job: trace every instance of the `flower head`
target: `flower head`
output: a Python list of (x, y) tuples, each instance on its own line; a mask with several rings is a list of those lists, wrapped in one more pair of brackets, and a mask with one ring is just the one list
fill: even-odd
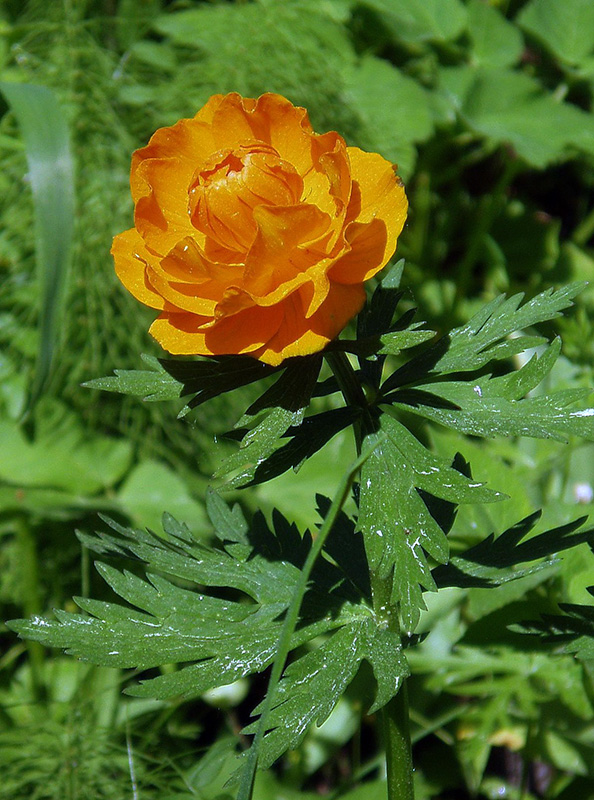
[(138, 300), (161, 312), (149, 331), (169, 353), (207, 355), (248, 354), (274, 366), (289, 357), (317, 352), (336, 336), (365, 303), (364, 282), (380, 270), (392, 256), (406, 217), (408, 200), (391, 164), (379, 155), (348, 147), (338, 133), (315, 134), (304, 109), (273, 93), (253, 100), (234, 94), (212, 96), (195, 117), (155, 131), (147, 146), (133, 153), (130, 184), (135, 207), (133, 228), (115, 237), (112, 250), (119, 279)]

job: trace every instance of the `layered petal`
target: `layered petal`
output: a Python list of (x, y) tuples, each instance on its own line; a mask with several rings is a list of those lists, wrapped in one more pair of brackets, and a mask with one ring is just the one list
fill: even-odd
[(150, 284), (147, 280), (147, 269), (150, 263), (154, 261), (154, 257), (146, 248), (143, 240), (136, 230), (132, 228), (116, 236), (113, 241), (111, 252), (114, 259), (116, 274), (123, 284), (134, 297), (147, 306), (158, 309), (164, 309), (164, 299)]
[(347, 147), (343, 138), (334, 132), (315, 134), (305, 110), (272, 93), (253, 100), (233, 93), (213, 96), (195, 116), (155, 132), (147, 146), (133, 153), (130, 181), (135, 207), (134, 228), (115, 237), (112, 250), (119, 278), (138, 300), (162, 312), (149, 330), (165, 349), (174, 354), (220, 355), (245, 353), (275, 366), (287, 358), (323, 350), (365, 303), (364, 283), (390, 260), (406, 217), (407, 203), (403, 188), (390, 163), (378, 155)]

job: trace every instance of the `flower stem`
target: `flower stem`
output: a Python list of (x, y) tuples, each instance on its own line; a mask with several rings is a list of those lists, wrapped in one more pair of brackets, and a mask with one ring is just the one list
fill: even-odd
[[(413, 769), (409, 716), (408, 695), (406, 682), (403, 681), (396, 696), (379, 712), (379, 716), (386, 754), (388, 800), (414, 800)], [(370, 574), (374, 612), (378, 621), (397, 633), (400, 629), (397, 610), (390, 602), (391, 580), (381, 577), (372, 571)]]
[[(406, 684), (403, 680), (396, 695), (379, 713), (386, 755), (388, 800), (414, 800), (412, 755), (409, 722), (408, 696)], [(362, 387), (357, 376), (344, 352), (335, 351), (324, 354), (334, 374), (347, 405), (362, 409), (361, 417), (354, 426), (357, 450), (360, 454), (364, 436), (375, 431), (374, 420)], [(374, 613), (379, 623), (398, 633), (400, 629), (397, 609), (390, 603), (391, 580), (380, 576), (371, 570), (370, 577)], [(364, 493), (365, 487), (361, 486), (360, 491)]]

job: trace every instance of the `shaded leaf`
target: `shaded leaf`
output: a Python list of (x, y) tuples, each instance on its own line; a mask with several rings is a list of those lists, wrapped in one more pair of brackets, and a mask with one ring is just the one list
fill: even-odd
[[(536, 512), (515, 524), (495, 539), (493, 532), (476, 545), (458, 555), (452, 557), (447, 565), (441, 565), (435, 568), (432, 574), (439, 588), (447, 586), (493, 586), (517, 579), (550, 566), (556, 553), (569, 549), (585, 542), (594, 545), (594, 529), (580, 530), (588, 517), (582, 517), (570, 523), (554, 528), (523, 541), (533, 529), (540, 519), (541, 512)], [(536, 561), (540, 559), (548, 559), (525, 569), (514, 569), (517, 565)]]

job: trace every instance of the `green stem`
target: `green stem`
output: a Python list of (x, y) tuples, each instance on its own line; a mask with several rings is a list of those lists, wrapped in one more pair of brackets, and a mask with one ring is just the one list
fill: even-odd
[(459, 266), (456, 281), (456, 291), (454, 301), (456, 306), (469, 295), (472, 272), (479, 257), (485, 241), (495, 219), (502, 209), (508, 189), (520, 168), (518, 160), (508, 159), (500, 178), (491, 193), (483, 195), (479, 202), (474, 224), (470, 226), (471, 233), (465, 255)]
[[(406, 682), (403, 681), (396, 696), (379, 712), (380, 721), (386, 754), (388, 800), (414, 800), (412, 749), (410, 733), (408, 695)], [(400, 629), (397, 610), (391, 602), (391, 578), (379, 577), (377, 573), (370, 573), (374, 613), (378, 621), (397, 633)]]
[[(386, 755), (388, 800), (414, 800), (412, 751), (410, 733), (407, 685), (403, 681), (397, 694), (379, 713)], [(374, 432), (373, 418), (361, 386), (346, 354), (342, 352), (326, 353), (326, 358), (335, 376), (347, 404), (362, 409), (361, 421), (364, 434)], [(372, 570), (370, 574), (373, 608), (377, 621), (399, 634), (400, 628), (397, 610), (391, 602), (391, 579), (382, 577)], [(361, 422), (355, 432), (358, 453), (362, 450)], [(365, 492), (365, 487), (361, 485), (361, 492)]]
[(274, 661), (268, 688), (254, 739), (247, 755), (247, 761), (241, 780), (237, 800), (251, 800), (260, 746), (266, 730), (268, 717), (271, 710), (276, 692), (291, 646), (291, 639), (294, 632), (302, 602), (313, 567), (337, 518), (349, 495), (353, 481), (363, 463), (369, 456), (373, 447), (359, 456), (342, 479), (339, 489), (313, 543), (294, 590), (277, 645), (277, 654)]
[(591, 237), (594, 233), (594, 207), (573, 232), (572, 239), (578, 246), (582, 247), (586, 245)]

